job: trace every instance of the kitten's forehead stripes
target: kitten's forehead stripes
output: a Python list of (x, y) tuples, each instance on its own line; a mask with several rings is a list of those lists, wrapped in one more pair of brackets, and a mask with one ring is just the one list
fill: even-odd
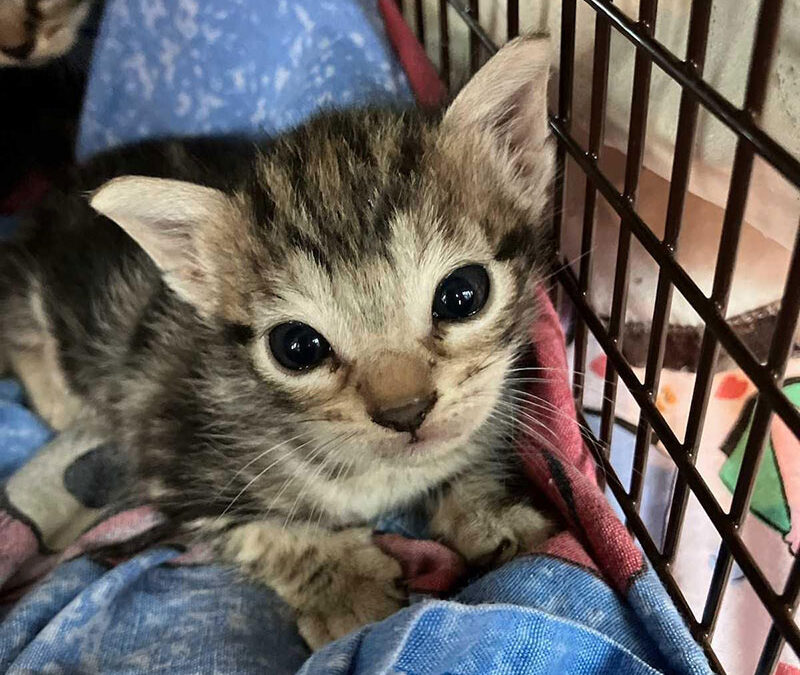
[(284, 244), (303, 251), (330, 275), (337, 262), (365, 262), (375, 256), (391, 261), (391, 221), (394, 213), (407, 207), (416, 193), (415, 175), (422, 159), (425, 127), (415, 112), (398, 117), (375, 114), (359, 118), (345, 114), (336, 114), (312, 123), (283, 138), (260, 158), (250, 185), (253, 216), (257, 233), (267, 249), (277, 254), (276, 248)]

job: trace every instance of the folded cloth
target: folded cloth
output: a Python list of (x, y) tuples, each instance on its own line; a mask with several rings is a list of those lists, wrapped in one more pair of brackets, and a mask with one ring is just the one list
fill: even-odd
[[(636, 617), (622, 599), (598, 577), (577, 566), (546, 556), (519, 559), (471, 584), (451, 601), (436, 600), (419, 603), (382, 622), (336, 642), (312, 657), (301, 670), (302, 674), (433, 673), (485, 674), (490, 673), (568, 673), (573, 674), (606, 673), (633, 675), (672, 672), (666, 658), (637, 627)], [(662, 602), (657, 611), (675, 614), (668, 602)], [(700, 660), (686, 666), (703, 666)], [(650, 577), (642, 586), (654, 583)], [(677, 672), (704, 672), (698, 669)]]
[[(570, 527), (535, 551), (482, 578), (464, 579), (464, 567), (457, 555), (436, 542), (422, 540), (425, 525), (402, 513), (380, 522), (378, 544), (402, 561), (415, 604), (398, 614), (343, 639), (316, 654), (303, 666), (305, 672), (514, 673), (708, 673), (706, 661), (652, 571), (597, 487), (593, 463), (582, 440), (567, 379), (563, 337), (559, 321), (544, 291), (539, 291), (540, 317), (531, 330), (533, 358), (546, 375), (529, 390), (554, 405), (554, 413), (532, 410), (552, 432), (546, 443), (524, 437), (518, 446), (533, 490), (548, 496)], [(150, 549), (126, 561), (95, 561), (85, 554), (101, 543), (126, 540), (159, 524), (161, 517), (146, 506), (104, 517), (107, 481), (90, 479), (125, 474), (112, 451), (90, 446), (69, 455), (57, 437), (5, 484), (0, 522), (0, 599), (5, 617), (0, 626), (0, 668), (10, 672), (61, 670), (87, 672), (164, 670), (170, 672), (293, 672), (306, 657), (287, 607), (270, 591), (234, 580), (224, 568), (204, 563), (201, 549), (181, 554), (168, 548)], [(222, 2), (160, 4), (123, 0), (112, 0), (100, 35), (84, 119), (83, 150), (86, 155), (111, 142), (164, 133), (241, 130), (248, 120), (234, 111), (258, 103), (259, 91), (245, 88), (237, 105), (221, 105), (220, 118), (183, 114), (159, 97), (207, 91), (215, 80), (190, 83), (205, 72), (201, 60), (237, 82), (234, 44), (273, 39), (292, 50), (295, 43), (316, 51), (321, 69), (335, 56), (327, 56), (330, 44), (381, 44), (374, 6), (365, 2), (288, 3)], [(166, 79), (171, 61), (167, 58), (156, 85), (142, 53), (154, 38), (168, 54), (176, 51), (160, 39), (179, 43), (178, 53), (199, 63), (187, 71), (189, 90), (171, 90)], [(277, 127), (298, 121), (308, 111), (304, 77), (281, 76), (283, 96), (269, 102), (269, 114)], [(367, 50), (339, 54), (354, 79), (377, 69)], [(343, 11), (319, 40), (296, 41), (316, 29), (334, 6)], [(261, 63), (261, 70), (277, 75), (286, 55), (284, 48)], [(383, 97), (373, 78), (358, 102), (373, 102)], [(312, 73), (315, 59), (305, 51), (297, 66)], [(105, 90), (110, 83), (131, 108), (120, 106)], [(226, 22), (220, 35), (200, 16)], [(407, 39), (396, 20), (393, 39)], [(253, 22), (249, 9), (259, 7), (260, 23)], [(58, 564), (32, 591), (30, 584)], [(393, 62), (377, 71), (398, 72)], [(35, 487), (43, 498), (28, 498)], [(99, 519), (99, 525), (75, 527)]]
[(178, 567), (169, 565), (179, 554), (173, 550), (160, 548), (148, 551), (114, 568), (82, 557), (61, 565), (47, 580), (8, 613), (0, 628), (0, 672), (67, 672), (102, 673), (119, 672), (218, 673), (266, 673), (284, 675), (296, 672), (309, 654), (296, 630), (289, 609), (269, 589), (251, 584), (233, 582), (231, 573), (214, 566)]

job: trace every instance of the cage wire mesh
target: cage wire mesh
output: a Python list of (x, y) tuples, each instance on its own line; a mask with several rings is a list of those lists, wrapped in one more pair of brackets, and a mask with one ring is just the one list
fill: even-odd
[[(692, 0), (682, 53), (654, 37), (659, 14), (657, 0), (639, 0), (636, 15), (607, 0), (556, 0), (560, 8), (557, 102), (549, 123), (557, 142), (557, 173), (552, 224), (556, 242), (562, 243), (566, 175), (575, 170), (584, 180), (577, 258), (569, 259), (561, 248), (556, 273), (558, 306), (574, 315), (573, 388), (579, 412), (584, 400), (588, 341), (592, 335), (608, 359), (602, 384), (599, 433), (585, 435), (596, 456), (599, 469), (630, 528), (716, 671), (726, 672), (711, 643), (735, 564), (769, 616), (769, 629), (758, 656), (753, 658), (756, 674), (773, 673), (786, 643), (800, 655), (800, 633), (793, 617), (800, 592), (800, 558), (795, 558), (781, 585), (770, 582), (741, 534), (772, 419), (777, 416), (795, 437), (800, 437), (800, 415), (783, 390), (787, 364), (795, 346), (800, 300), (800, 231), (795, 226), (793, 246), (771, 333), (760, 356), (729, 320), (728, 306), (755, 162), (767, 162), (791, 187), (800, 188), (800, 161), (757, 123), (769, 92), (770, 70), (783, 10), (783, 0), (762, 0), (756, 13), (740, 104), (704, 79), (712, 15), (712, 0)], [(447, 85), (455, 89), (507, 40), (519, 34), (526, 3), (512, 0), (397, 0)], [(705, 288), (678, 260), (700, 114), (710, 116), (736, 138), (713, 274)], [(714, 373), (723, 354), (742, 371), (755, 390), (750, 431), (728, 509), (722, 507), (695, 464), (704, 428)], [(648, 110), (654, 67), (676, 90), (677, 122), (661, 231), (637, 210), (648, 127)], [(661, 411), (657, 397), (666, 354), (671, 313), (676, 296), (698, 316), (700, 325), (693, 382), (684, 426), (678, 434)], [(703, 606), (692, 608), (672, 571), (690, 501), (697, 502), (720, 539)], [(609, 65), (613, 34), (621, 37), (633, 54), (626, 150), (618, 176), (611, 177), (602, 158), (609, 91)], [(625, 320), (631, 280), (631, 255), (637, 246), (657, 268), (652, 317), (638, 375), (625, 350)], [(639, 515), (651, 441), (657, 442), (675, 466), (676, 476), (663, 532), (657, 541)], [(618, 221), (609, 305), (603, 313), (591, 301), (597, 213), (602, 205)], [(624, 486), (609, 457), (620, 386), (635, 403), (639, 413), (629, 484)], [(576, 20), (588, 6), (594, 17), (590, 87), (575, 87)], [(589, 132), (580, 140), (572, 124), (574, 106), (586, 104)], [(541, 29), (541, 17), (526, 16), (522, 23)]]

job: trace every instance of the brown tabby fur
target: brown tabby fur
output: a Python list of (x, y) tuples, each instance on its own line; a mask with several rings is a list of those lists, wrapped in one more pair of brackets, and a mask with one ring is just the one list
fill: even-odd
[[(272, 141), (256, 145), (231, 140), (154, 143), (113, 153), (80, 170), (67, 190), (51, 196), (20, 241), (0, 253), (0, 351), (26, 385), (36, 407), (58, 428), (83, 424), (116, 441), (134, 458), (143, 493), (176, 522), (213, 540), (222, 557), (274, 588), (297, 610), (301, 632), (314, 647), (402, 606), (401, 567), (372, 543), (368, 524), (381, 514), (427, 498), (434, 534), (476, 564), (495, 564), (545, 537), (553, 526), (537, 510), (512, 498), (505, 480), (515, 467), (509, 439), (513, 420), (507, 395), (511, 368), (524, 347), (535, 308), (532, 291), (549, 265), (545, 218), (552, 163), (546, 130), (547, 43), (525, 38), (511, 43), (474, 78), (442, 117), (382, 110), (327, 113)], [(484, 265), (492, 282), (487, 305), (464, 322), (436, 321), (431, 314), (433, 294), (440, 280), (465, 263)], [(292, 319), (312, 325), (332, 344), (332, 356), (317, 369), (298, 374), (284, 371), (271, 355), (267, 337), (272, 326)], [(435, 404), (415, 434), (376, 424), (374, 410), (418, 395), (431, 392)]]

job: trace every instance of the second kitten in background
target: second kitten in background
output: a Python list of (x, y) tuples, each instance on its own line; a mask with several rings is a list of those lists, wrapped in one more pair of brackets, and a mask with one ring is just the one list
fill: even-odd
[(39, 66), (65, 54), (75, 45), (82, 25), (88, 18), (95, 0), (1, 0), (0, 5), (0, 66)]

